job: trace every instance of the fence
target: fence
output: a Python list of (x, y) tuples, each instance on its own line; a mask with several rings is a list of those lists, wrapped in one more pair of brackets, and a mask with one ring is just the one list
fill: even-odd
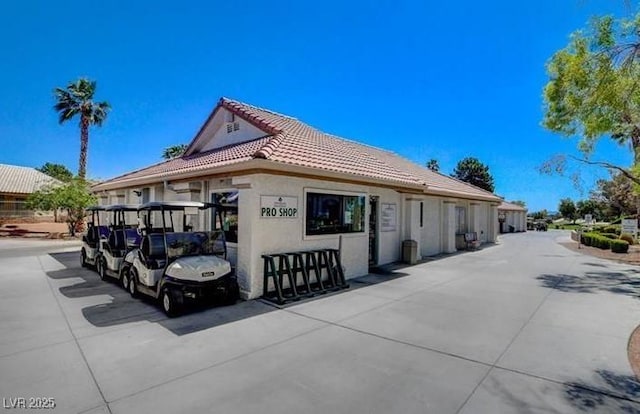
[(27, 209), (25, 201), (19, 200), (0, 200), (0, 217), (29, 217), (34, 215), (34, 211)]
[(0, 218), (30, 218), (34, 217), (39, 218), (51, 218), (53, 221), (54, 213), (51, 211), (35, 211), (27, 208), (25, 200), (0, 200)]

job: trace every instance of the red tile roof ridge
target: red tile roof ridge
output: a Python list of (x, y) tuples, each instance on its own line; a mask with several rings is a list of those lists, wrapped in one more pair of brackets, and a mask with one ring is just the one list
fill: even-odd
[(429, 169), (425, 167), (426, 170), (428, 170), (432, 173), (434, 173), (440, 175), (444, 177), (458, 182), (464, 185), (473, 187), (474, 188), (481, 191), (494, 196), (501, 197), (496, 194), (485, 189), (479, 187), (475, 185), (461, 180), (457, 178), (450, 175), (446, 175), (438, 171), (434, 171)]
[(260, 107), (223, 96), (221, 99), (221, 103), (233, 104), (233, 105), (245, 107), (255, 110), (266, 112), (278, 116), (294, 120), (298, 120), (298, 119), (289, 115), (284, 114), (265, 108)]
[(180, 157), (165, 160), (143, 167), (109, 179), (100, 182), (95, 185), (103, 184), (118, 180), (123, 179), (127, 177), (138, 173), (142, 171), (154, 168), (159, 166), (163, 164), (168, 164), (182, 158)]
[(257, 158), (268, 159), (282, 142), (286, 137), (286, 135), (282, 133), (279, 133), (274, 136), (262, 147), (254, 153), (254, 157)]

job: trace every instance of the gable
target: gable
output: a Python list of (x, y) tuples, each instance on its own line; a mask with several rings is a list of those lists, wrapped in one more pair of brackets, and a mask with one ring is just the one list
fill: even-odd
[(220, 106), (208, 121), (198, 135), (189, 152), (188, 155), (211, 150), (231, 145), (254, 140), (270, 134), (258, 128), (221, 106)]

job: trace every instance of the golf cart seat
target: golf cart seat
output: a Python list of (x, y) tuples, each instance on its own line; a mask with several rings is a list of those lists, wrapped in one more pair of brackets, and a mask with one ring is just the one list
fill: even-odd
[(106, 226), (96, 226), (90, 225), (85, 236), (83, 236), (83, 241), (85, 241), (89, 246), (93, 248), (97, 247), (99, 241), (103, 239), (107, 239), (109, 235), (109, 228)]
[(147, 268), (152, 269), (159, 269), (164, 267), (166, 263), (166, 253), (165, 249), (164, 238), (162, 234), (153, 233), (155, 234), (150, 234), (143, 238), (140, 247), (140, 251), (146, 262)]
[(125, 249), (130, 250), (139, 247), (141, 242), (141, 236), (135, 227), (125, 229), (124, 238), (125, 236)]
[(140, 242), (140, 237), (135, 229), (116, 229), (111, 232), (108, 239), (108, 242), (105, 247), (110, 250), (113, 257), (123, 257), (130, 250), (139, 246)]

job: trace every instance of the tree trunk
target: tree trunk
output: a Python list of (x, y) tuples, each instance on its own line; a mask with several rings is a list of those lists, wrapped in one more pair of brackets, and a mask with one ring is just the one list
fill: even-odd
[(80, 149), (79, 162), (78, 175), (80, 179), (84, 180), (86, 176), (87, 153), (88, 151), (89, 129), (89, 119), (85, 115), (81, 115), (80, 130), (81, 128), (81, 142)]

